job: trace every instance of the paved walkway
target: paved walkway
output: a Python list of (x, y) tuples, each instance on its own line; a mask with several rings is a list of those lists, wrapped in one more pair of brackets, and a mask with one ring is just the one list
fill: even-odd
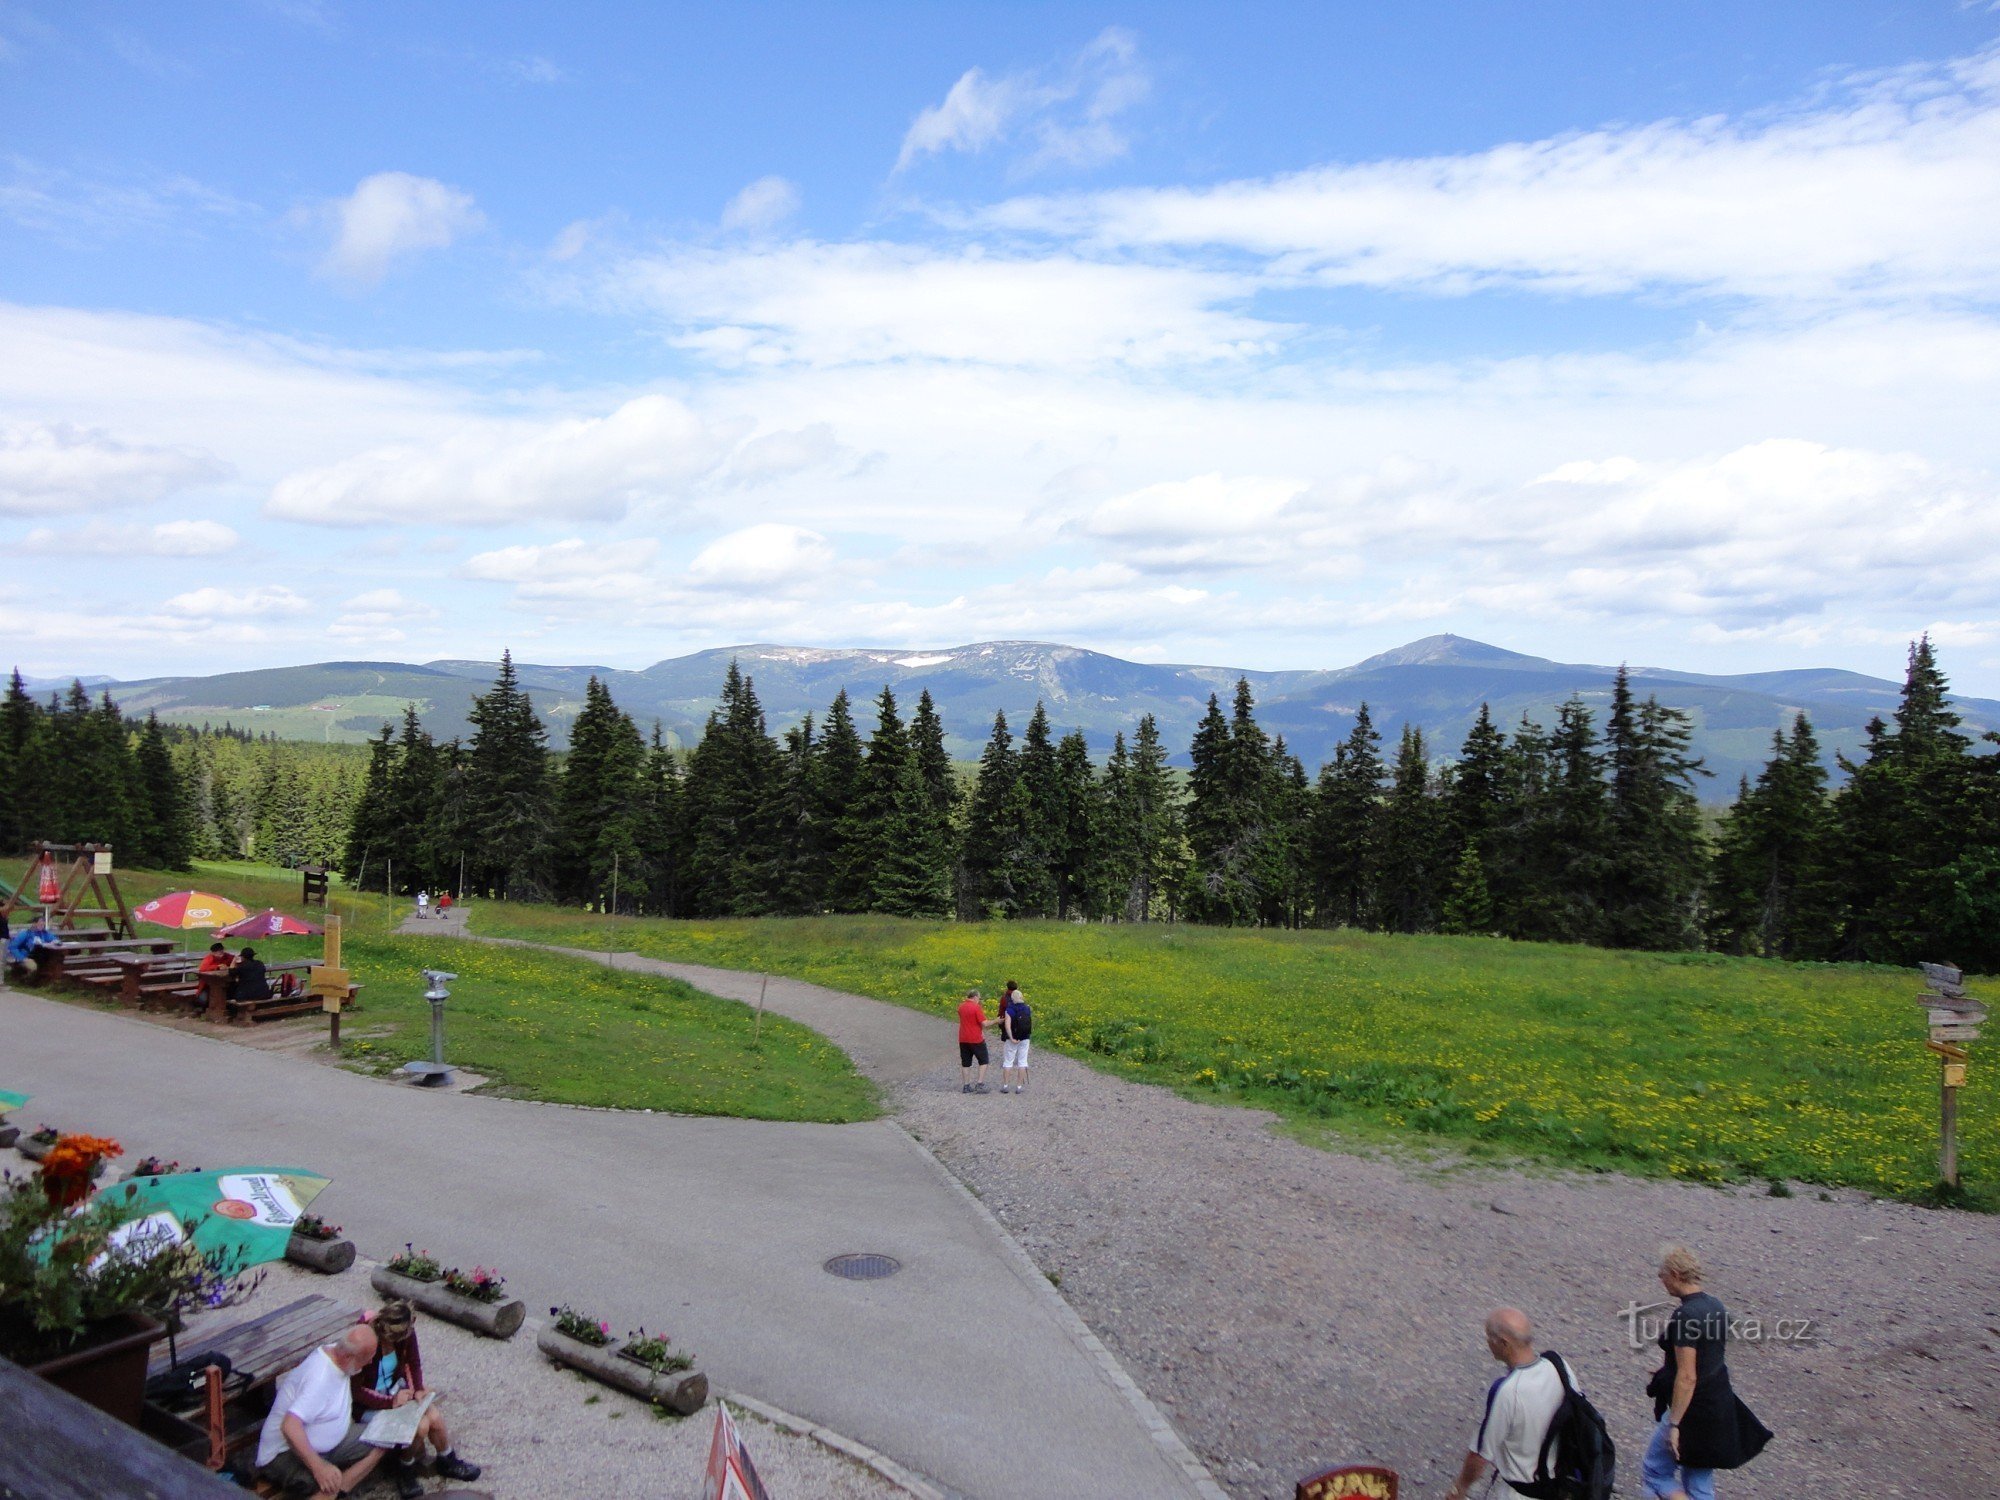
[[(135, 1018), (8, 991), (0, 994), (0, 1083), (33, 1094), (30, 1118), (105, 1133), (182, 1161), (311, 1165), (336, 1179), (322, 1203), (369, 1255), (385, 1256), (410, 1238), (452, 1263), (496, 1263), (532, 1309), (567, 1301), (625, 1326), (663, 1327), (700, 1356), (712, 1379), (844, 1432), (967, 1497), (1219, 1495), (1187, 1450), (992, 1217), (893, 1121), (841, 1126), (688, 1118), (436, 1093), (151, 1025)], [(856, 1048), (871, 1076), (893, 1082), (943, 1062), (934, 1023), (878, 1002), (772, 979), (766, 1003)], [(861, 1250), (894, 1255), (905, 1269), (882, 1282), (848, 1283), (821, 1270), (828, 1257)], [(753, 998), (759, 977), (660, 965), (717, 992)], [(653, 961), (617, 954), (617, 967), (650, 968)]]

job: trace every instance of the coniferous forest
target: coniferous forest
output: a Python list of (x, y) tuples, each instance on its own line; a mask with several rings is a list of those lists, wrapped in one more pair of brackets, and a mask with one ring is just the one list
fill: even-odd
[(1146, 921), (1459, 933), (1661, 950), (1705, 948), (1777, 958), (2000, 966), (2000, 759), (1962, 733), (1930, 641), (1915, 643), (1894, 721), (1871, 724), (1865, 752), (1834, 789), (1805, 716), (1774, 737), (1769, 763), (1719, 818), (1704, 813), (1685, 714), (1634, 694), (1622, 669), (1603, 717), (1573, 698), (1546, 724), (1497, 725), (1483, 709), (1461, 746), (1434, 747), (1412, 726), (1386, 745), (1364, 705), (1333, 759), (1313, 772), (1259, 726), (1248, 684), (1209, 702), (1180, 771), (1148, 715), (1097, 764), (1079, 731), (1059, 735), (1040, 705), (1024, 726), (997, 715), (975, 770), (954, 767), (930, 695), (902, 705), (888, 689), (861, 706), (841, 692), (825, 711), (773, 737), (751, 681), (732, 665), (700, 742), (683, 754), (642, 730), (594, 679), (565, 753), (555, 754), (508, 657), (472, 712), (470, 740), (436, 744), (412, 708), (365, 749), (254, 739), (242, 732), (130, 723), (80, 687), (40, 704), (15, 679), (0, 710), (0, 848), (39, 837), (111, 841), (124, 862), (182, 868), (192, 857), (328, 862), (367, 890), (441, 888), (687, 917), (869, 912), (930, 917)]

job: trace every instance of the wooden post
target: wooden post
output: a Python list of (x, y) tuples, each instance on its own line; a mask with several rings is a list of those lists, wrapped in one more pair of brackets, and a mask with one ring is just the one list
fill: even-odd
[(1951, 1062), (1941, 1059), (1943, 1081), (1941, 1085), (1941, 1136), (1939, 1166), (1941, 1180), (1955, 1189), (1959, 1184), (1957, 1153), (1957, 1088), (1953, 1086), (1950, 1077)]
[(342, 966), (342, 919), (339, 914), (329, 913), (325, 921), (323, 961), (315, 976), (321, 996), (322, 1005), (329, 1015), (329, 1046), (336, 1057), (341, 1053), (341, 1022), (346, 974)]
[(760, 977), (760, 988), (758, 1005), (755, 1023), (753, 1031), (753, 1047), (760, 1046), (761, 1032), (761, 1023), (765, 1007), (765, 998), (768, 985), (768, 973)]

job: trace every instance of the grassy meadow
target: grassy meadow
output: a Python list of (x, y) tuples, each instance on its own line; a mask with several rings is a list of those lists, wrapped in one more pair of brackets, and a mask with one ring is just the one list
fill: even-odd
[[(490, 1078), (499, 1093), (554, 1102), (777, 1120), (848, 1122), (879, 1114), (874, 1087), (857, 1073), (844, 1053), (816, 1033), (777, 1016), (767, 1016), (754, 1047), (750, 1008), (659, 977), (614, 972), (589, 962), (524, 950), (393, 933), (409, 903), (336, 892), (333, 907), (343, 915), (344, 963), (362, 985), (362, 1010), (345, 1023), (344, 1047), (352, 1062), (384, 1070), (429, 1054), (429, 1015), (420, 969), (437, 968), (458, 974), (447, 1009), (447, 1060)], [(132, 906), (170, 890), (193, 887), (228, 896), (254, 911), (269, 906), (300, 913), (298, 877), (260, 865), (204, 863), (192, 873), (120, 871), (120, 886)], [(253, 941), (266, 961), (319, 955), (318, 937)], [(206, 947), (209, 932), (183, 933), (188, 947)]]
[[(1642, 954), (1472, 938), (1030, 923), (961, 924), (862, 917), (704, 921), (633, 919), (502, 903), (474, 906), (475, 931), (801, 977), (937, 1014), (944, 1056), (949, 1010), (968, 985), (994, 996), (1009, 977), (1021, 983), (1037, 1014), (1036, 1041), (1110, 1070), (1206, 1097), (1265, 1105), (1314, 1132), (1426, 1142), (1466, 1152), (1701, 1181), (1792, 1179), (1923, 1200), (1935, 1190), (1939, 1066), (1925, 1048), (1916, 974), (1889, 968), (1789, 964), (1697, 954)], [(2000, 1209), (2000, 1118), (1990, 1072), (1976, 1060), (1960, 1104), (1962, 1201)]]

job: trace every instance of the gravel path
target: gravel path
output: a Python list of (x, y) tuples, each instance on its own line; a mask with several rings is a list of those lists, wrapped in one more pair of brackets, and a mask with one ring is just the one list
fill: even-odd
[[(532, 1326), (507, 1341), (495, 1341), (420, 1314), (420, 1335), (427, 1379), (440, 1391), (456, 1447), (484, 1470), (475, 1487), (503, 1500), (626, 1500), (637, 1493), (698, 1494), (714, 1418), (712, 1404), (690, 1419), (658, 1418), (647, 1404), (549, 1364), (534, 1348)], [(772, 1495), (791, 1500), (908, 1500), (908, 1492), (818, 1443), (738, 1411), (739, 1430)], [(334, 1278), (282, 1264), (268, 1267), (264, 1282), (246, 1303), (206, 1316), (226, 1325), (279, 1307), (301, 1296), (319, 1293), (363, 1309), (380, 1303), (361, 1266)], [(179, 1340), (184, 1353), (200, 1348), (200, 1319)], [(362, 1490), (375, 1500), (394, 1492), (384, 1479)]]
[(1289, 1500), (1296, 1478), (1327, 1461), (1367, 1459), (1399, 1468), (1413, 1497), (1443, 1492), (1473, 1432), (1493, 1367), (1479, 1328), (1489, 1307), (1516, 1303), (1535, 1319), (1542, 1344), (1572, 1355), (1621, 1448), (1621, 1493), (1637, 1494), (1638, 1454), (1652, 1423), (1642, 1389), (1659, 1352), (1629, 1348), (1620, 1309), (1660, 1297), (1653, 1273), (1662, 1242), (1683, 1239), (1706, 1257), (1710, 1286), (1736, 1315), (1814, 1320), (1816, 1342), (1732, 1346), (1737, 1388), (1780, 1437), (1758, 1461), (1723, 1482), (1730, 1500), (1794, 1500), (1807, 1494), (1977, 1498), (2000, 1494), (2000, 1221), (1802, 1189), (1792, 1198), (1627, 1179), (1452, 1171), (1319, 1150), (1274, 1133), (1267, 1113), (1205, 1105), (1049, 1056), (1038, 1057), (1027, 1096), (963, 1096), (952, 1068), (898, 1089), (900, 1117), (995, 1211), (1235, 1496)]

